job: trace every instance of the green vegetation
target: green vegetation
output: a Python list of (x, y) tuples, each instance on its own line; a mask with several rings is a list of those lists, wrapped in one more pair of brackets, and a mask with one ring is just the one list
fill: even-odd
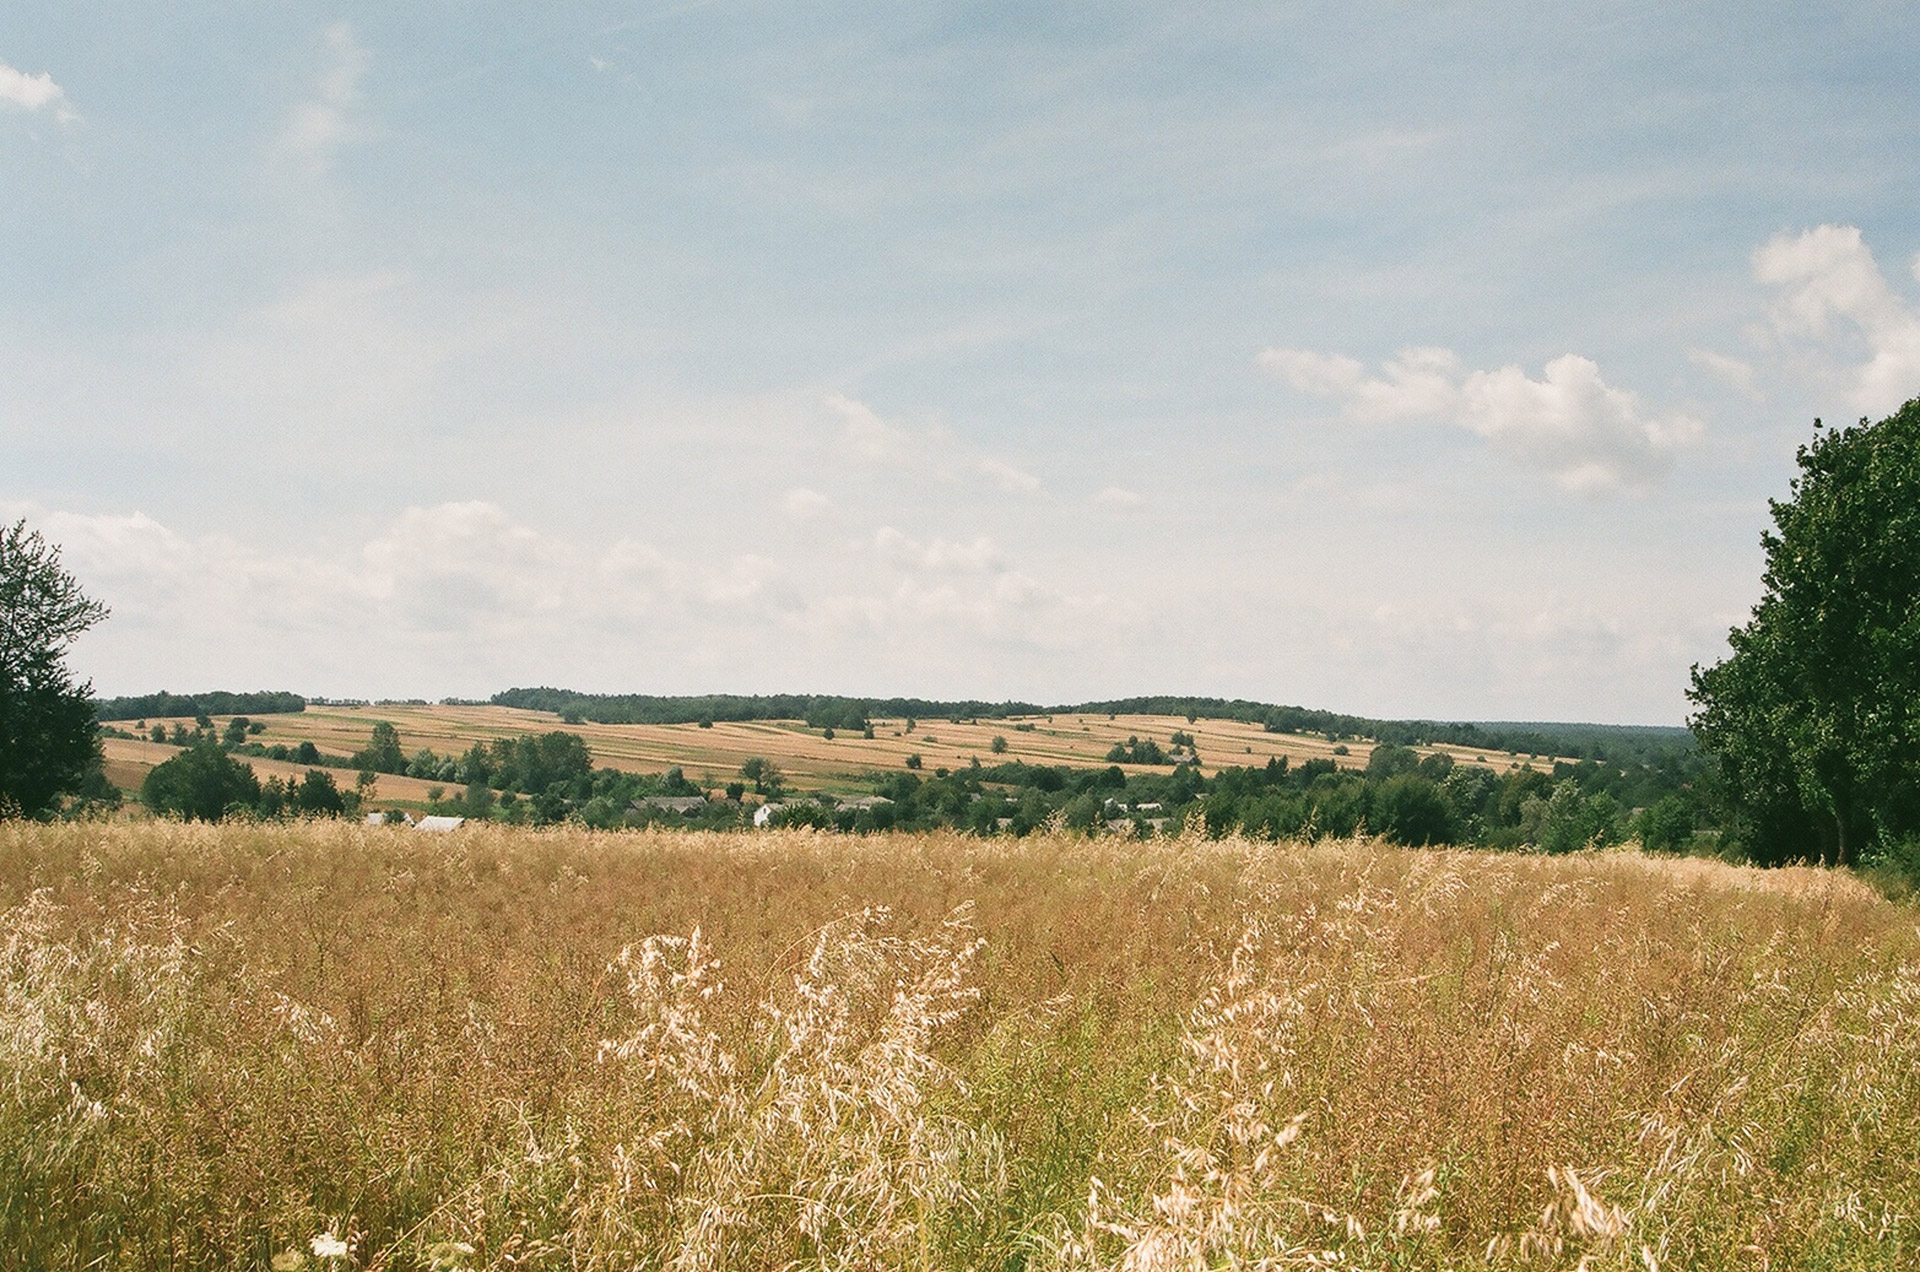
[(179, 695), (162, 691), (154, 694), (109, 698), (95, 703), (96, 716), (103, 721), (143, 720), (157, 718), (188, 718), (219, 715), (255, 715), (299, 713), (305, 710), (307, 700), (298, 694), (280, 691), (263, 691), (247, 693), (216, 691)]
[(358, 795), (340, 790), (332, 773), (311, 768), (299, 782), (288, 783), (275, 776), (261, 784), (250, 767), (232, 758), (207, 729), (188, 748), (148, 771), (140, 792), (141, 802), (156, 814), (192, 821), (217, 822), (232, 816), (269, 818), (294, 817), (339, 817), (358, 811)]
[(22, 521), (0, 528), (0, 816), (43, 818), (60, 811), (68, 796), (81, 796), (99, 787), (100, 746), (89, 683), (76, 681), (65, 662), (65, 652), (76, 638), (107, 615), (106, 607), (88, 598), (60, 564), (60, 551)]
[(1770, 504), (1776, 529), (1761, 538), (1766, 553), (1765, 592), (1748, 624), (1730, 633), (1731, 655), (1713, 668), (1695, 668), (1690, 696), (1699, 709), (1692, 726), (1719, 764), (1728, 806), (1731, 836), (1756, 861), (1815, 859), (1844, 865), (1887, 855), (1911, 857), (1920, 832), (1920, 399), (1879, 423), (1823, 432), (1799, 451), (1792, 499)]

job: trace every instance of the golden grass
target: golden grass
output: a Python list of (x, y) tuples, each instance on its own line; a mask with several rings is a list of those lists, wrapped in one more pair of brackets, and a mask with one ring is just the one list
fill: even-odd
[(141, 824), (0, 827), (0, 1267), (848, 1267), (1892, 1268), (1913, 1266), (1920, 1232), (1920, 934), (1913, 917), (1844, 875), (1604, 854), (1557, 858), (1395, 850), (1368, 841), (1303, 845), (1034, 837), (621, 834), (479, 828), (449, 838), (335, 824), (223, 827)]
[[(366, 745), (375, 721), (393, 722), (409, 755), (424, 746), (442, 755), (463, 752), (474, 743), (562, 728), (584, 737), (597, 765), (654, 774), (679, 765), (692, 780), (724, 785), (748, 758), (767, 758), (808, 789), (865, 790), (868, 773), (899, 771), (910, 754), (921, 755), (925, 771), (1015, 760), (1047, 765), (1104, 766), (1110, 747), (1133, 736), (1167, 745), (1176, 730), (1192, 734), (1207, 774), (1223, 766), (1263, 765), (1272, 757), (1286, 757), (1293, 765), (1318, 757), (1348, 768), (1365, 767), (1372, 745), (1355, 740), (1338, 756), (1334, 744), (1318, 736), (1268, 734), (1257, 724), (1202, 718), (1191, 724), (1179, 716), (1068, 714), (956, 724), (940, 720), (919, 721), (910, 733), (904, 720), (876, 719), (872, 740), (841, 730), (831, 742), (798, 721), (718, 722), (711, 726), (566, 724), (555, 714), (494, 706), (400, 705), (371, 707), (310, 706), (304, 713), (256, 717), (267, 729), (253, 740), (269, 745), (312, 741), (327, 754), (349, 755)], [(147, 767), (173, 752), (146, 744), (106, 739), (111, 776), (124, 787), (135, 788)], [(1446, 751), (1459, 763), (1551, 769), (1552, 758), (1527, 759), (1498, 751), (1446, 746), (1421, 749)], [(425, 793), (394, 787), (390, 797), (421, 800)], [(269, 762), (253, 760), (262, 778), (275, 770)], [(1128, 772), (1163, 772), (1168, 769), (1123, 765)], [(1006, 739), (1005, 753), (991, 751), (994, 737)]]

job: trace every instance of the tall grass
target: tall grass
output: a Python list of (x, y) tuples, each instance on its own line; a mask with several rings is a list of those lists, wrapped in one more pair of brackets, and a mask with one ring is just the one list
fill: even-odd
[(215, 827), (154, 824), (0, 828), (0, 1266), (24, 1268), (1132, 1268), (1293, 1267), (1902, 1268), (1920, 1260), (1920, 933), (1911, 914), (1841, 875), (1604, 854), (1551, 859), (1336, 844), (784, 835), (593, 834), (477, 828), (444, 838), (344, 825)]

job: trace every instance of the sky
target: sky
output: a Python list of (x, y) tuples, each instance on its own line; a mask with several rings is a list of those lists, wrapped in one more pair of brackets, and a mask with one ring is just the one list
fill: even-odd
[(69, 656), (100, 694), (277, 687), (329, 698), (474, 697), (533, 683), (607, 692), (805, 692), (1067, 702), (1139, 694), (1234, 696), (1387, 717), (1681, 724), (1690, 666), (1718, 659), (1760, 595), (1761, 535), (1814, 425), (1883, 416), (1920, 391), (1920, 31), (1902, 3), (1232, 4), (270, 3), (66, 4), (15, 5), (0, 28), (0, 517), (28, 519), (111, 614)]

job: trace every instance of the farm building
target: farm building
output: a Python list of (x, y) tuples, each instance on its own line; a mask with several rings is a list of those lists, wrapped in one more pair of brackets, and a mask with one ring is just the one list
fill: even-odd
[(689, 816), (695, 815), (707, 808), (708, 800), (702, 796), (653, 796), (644, 798), (637, 803), (636, 808), (653, 810)]

